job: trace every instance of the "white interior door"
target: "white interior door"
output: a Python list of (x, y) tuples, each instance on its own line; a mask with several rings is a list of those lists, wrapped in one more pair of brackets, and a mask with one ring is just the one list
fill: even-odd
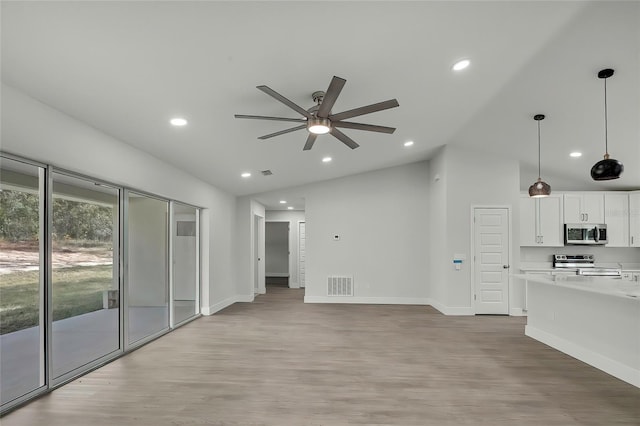
[(299, 240), (299, 249), (298, 253), (299, 259), (299, 265), (298, 269), (299, 273), (299, 286), (304, 289), (305, 285), (305, 275), (306, 271), (305, 269), (306, 251), (305, 247), (306, 243), (305, 226), (305, 222), (299, 222), (299, 234), (298, 232)]
[(475, 310), (476, 314), (509, 314), (509, 309), (509, 234), (509, 225), (508, 208), (475, 208), (474, 213), (474, 256)]

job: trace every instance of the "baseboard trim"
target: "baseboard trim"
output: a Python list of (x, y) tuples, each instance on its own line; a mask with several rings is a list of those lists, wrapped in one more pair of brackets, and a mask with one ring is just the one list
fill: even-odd
[(274, 277), (272, 278), (280, 278), (280, 277), (284, 278), (288, 278), (290, 274), (286, 273), (267, 273), (265, 274), (266, 278)]
[(414, 305), (430, 305), (430, 300), (427, 298), (392, 297), (345, 297), (313, 296), (304, 296), (304, 303), (330, 303), (353, 304), (391, 304)]
[(592, 351), (567, 340), (526, 324), (524, 334), (557, 350), (573, 357), (632, 385), (640, 388), (640, 370), (628, 366)]
[(254, 298), (254, 295), (236, 295), (223, 300), (210, 306), (202, 308), (202, 314), (207, 316), (212, 315), (222, 310), (235, 303), (240, 302), (253, 302)]
[(470, 307), (450, 307), (446, 306), (435, 300), (431, 300), (430, 305), (440, 312), (445, 315), (456, 316), (471, 316), (475, 315), (474, 310)]
[(527, 316), (527, 313), (521, 308), (511, 308), (510, 311), (510, 316)]

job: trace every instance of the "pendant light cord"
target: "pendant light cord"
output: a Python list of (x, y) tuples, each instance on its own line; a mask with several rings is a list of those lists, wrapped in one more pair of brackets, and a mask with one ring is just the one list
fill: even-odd
[(604, 103), (605, 133), (605, 152), (608, 156), (608, 127), (607, 106), (607, 78), (604, 78)]
[(541, 153), (540, 134), (540, 122), (539, 120), (537, 121), (538, 127), (538, 167), (539, 175), (538, 179), (541, 179), (541, 164), (540, 166), (541, 160)]

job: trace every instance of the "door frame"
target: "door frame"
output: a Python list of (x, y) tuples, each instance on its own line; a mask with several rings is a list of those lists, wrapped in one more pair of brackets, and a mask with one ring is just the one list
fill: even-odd
[[(300, 221), (300, 219), (297, 223), (297, 264), (298, 288), (306, 288), (306, 220)], [(305, 282), (302, 281), (300, 272), (301, 270), (300, 266), (301, 264), (301, 257), (300, 253), (301, 253), (300, 247), (301, 237), (300, 238), (301, 233), (300, 232), (301, 224), (305, 224)]]
[(476, 209), (503, 209), (507, 210), (508, 228), (509, 235), (508, 238), (509, 249), (508, 247), (509, 263), (509, 272), (507, 275), (507, 314), (511, 317), (511, 308), (512, 304), (511, 300), (512, 290), (511, 270), (513, 258), (513, 247), (512, 216), (512, 205), (484, 205), (472, 204), (470, 208), (470, 252), (471, 256), (470, 279), (471, 284), (470, 301), (471, 311), (477, 316), (475, 298), (476, 292), (475, 271), (476, 263), (475, 240), (475, 233), (476, 229), (475, 220), (474, 221)]
[(265, 232), (265, 217), (255, 213), (253, 213), (253, 219), (252, 226), (253, 230), (252, 235), (252, 267), (251, 269), (253, 285), (252, 294), (266, 294), (265, 277), (265, 264), (264, 260), (265, 246), (264, 230)]

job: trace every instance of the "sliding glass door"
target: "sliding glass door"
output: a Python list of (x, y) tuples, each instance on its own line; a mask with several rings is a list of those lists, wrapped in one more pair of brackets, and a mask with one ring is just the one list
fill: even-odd
[(128, 342), (132, 344), (169, 328), (168, 248), (168, 224), (169, 202), (133, 192), (128, 192)]
[(0, 414), (130, 350), (195, 317), (200, 313), (200, 209), (178, 202), (165, 200), (0, 152)]
[(52, 361), (52, 378), (58, 378), (121, 348), (120, 342), (119, 261), (119, 189), (59, 173), (53, 173), (52, 222), (52, 308), (53, 312)]
[(44, 182), (44, 168), (6, 158), (0, 158), (0, 379), (0, 397), (2, 405), (15, 400), (45, 385), (45, 351), (44, 338), (46, 326), (44, 284), (45, 263), (44, 228), (45, 219), (44, 202), (45, 197)]
[(174, 202), (172, 206), (172, 228), (173, 232), (172, 243), (172, 263), (173, 267), (172, 274), (172, 309), (173, 319), (172, 324), (178, 324), (199, 314), (199, 288), (200, 284), (199, 273), (199, 210), (194, 207)]

